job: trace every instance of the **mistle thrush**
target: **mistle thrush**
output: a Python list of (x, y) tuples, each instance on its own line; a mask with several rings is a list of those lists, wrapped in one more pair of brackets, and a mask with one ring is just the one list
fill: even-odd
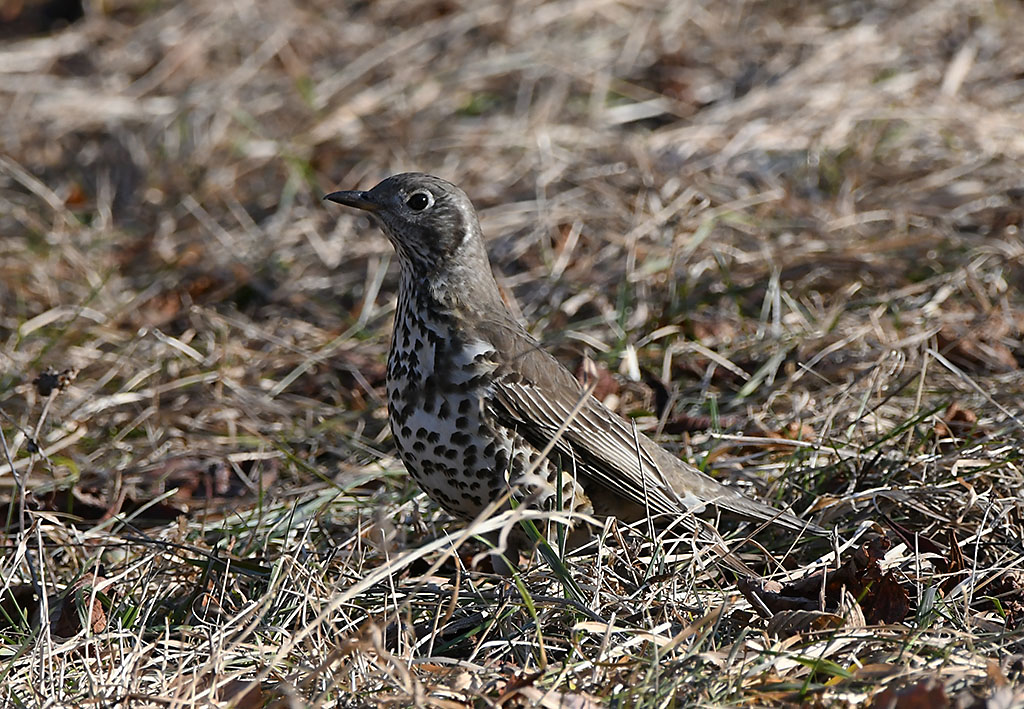
[[(692, 516), (712, 505), (747, 518), (771, 522), (793, 530), (818, 529), (796, 517), (749, 498), (674, 457), (597, 400), (522, 327), (503, 302), (489, 264), (476, 212), (464, 191), (444, 180), (418, 172), (390, 176), (368, 191), (339, 191), (324, 199), (369, 212), (397, 251), (401, 269), (397, 310), (387, 368), (387, 394), (390, 424), (401, 459), (420, 487), (449, 513), (464, 519), (474, 519), (485, 506), (510, 490), (516, 499), (546, 510), (561, 504), (564, 510), (635, 521), (651, 516), (677, 520), (693, 531), (698, 526)], [(554, 438), (554, 444), (545, 460), (534, 462)]]

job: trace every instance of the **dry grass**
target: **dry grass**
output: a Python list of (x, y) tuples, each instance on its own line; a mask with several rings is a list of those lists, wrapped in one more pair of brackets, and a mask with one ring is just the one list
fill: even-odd
[[(0, 489), (5, 503), (0, 704), (13, 705), (187, 706), (542, 705), (547, 707), (798, 704), (1007, 706), (1024, 701), (1024, 504), (1024, 250), (1023, 11), (1018, 3), (701, 3), (609, 0), (337, 3), (238, 0), (230, 3), (95, 2), (84, 20), (56, 33), (0, 43), (0, 338)], [(395, 458), (384, 418), (382, 378), (396, 285), (390, 246), (365, 223), (319, 200), (328, 189), (364, 187), (406, 168), (434, 172), (463, 185), (480, 209), (496, 272), (534, 331), (570, 367), (588, 355), (612, 371), (644, 376), (604, 378), (602, 393), (682, 456), (838, 531), (835, 548), (767, 531), (739, 550), (796, 596), (755, 595), (692, 556), (690, 545), (611, 525), (596, 549), (531, 564), (514, 584), (471, 567), (482, 547), (415, 490)], [(797, 584), (838, 554), (850, 575), (819, 598)], [(46, 369), (66, 374), (46, 396)]]

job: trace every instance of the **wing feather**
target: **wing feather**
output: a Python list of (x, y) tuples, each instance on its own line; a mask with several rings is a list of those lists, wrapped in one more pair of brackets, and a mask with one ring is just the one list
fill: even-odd
[(579, 382), (516, 323), (510, 319), (503, 321), (484, 321), (482, 336), (495, 346), (498, 358), (492, 404), (503, 424), (514, 428), (536, 448), (544, 449), (559, 428), (572, 417), (553, 450), (573, 458), (579, 471), (594, 482), (630, 502), (650, 509), (652, 514), (677, 515), (702, 512), (709, 503), (743, 516), (775, 523), (790, 529), (816, 531), (820, 529), (784, 512), (746, 497), (671, 455), (597, 400), (585, 392)]

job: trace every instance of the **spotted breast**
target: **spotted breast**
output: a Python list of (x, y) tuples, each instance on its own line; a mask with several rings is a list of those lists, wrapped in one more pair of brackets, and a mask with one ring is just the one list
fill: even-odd
[[(464, 519), (473, 519), (489, 503), (511, 490), (515, 500), (551, 510), (560, 499), (563, 506), (582, 512), (591, 511), (582, 488), (564, 471), (559, 471), (549, 460), (534, 462), (540, 453), (512, 428), (499, 424), (488, 411), (499, 356), (492, 344), (479, 339), (469, 339), (448, 316), (422, 317), (437, 310), (412, 301), (417, 290), (402, 283), (387, 371), (389, 420), (401, 459), (420, 487), (449, 513)], [(555, 483), (562, 485), (560, 496)], [(403, 273), (403, 281), (413, 276)]]

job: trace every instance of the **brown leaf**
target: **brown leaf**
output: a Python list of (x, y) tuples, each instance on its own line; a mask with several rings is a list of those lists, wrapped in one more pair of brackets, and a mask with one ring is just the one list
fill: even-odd
[(971, 410), (963, 408), (956, 402), (952, 402), (940, 419), (935, 425), (934, 430), (935, 438), (940, 439), (956, 438), (964, 440), (973, 440), (979, 438), (988, 432), (983, 428), (979, 427), (977, 414)]
[(785, 610), (777, 613), (770, 618), (766, 627), (766, 632), (780, 638), (811, 632), (819, 632), (838, 628), (844, 626), (844, 618), (836, 614), (807, 610)]
[[(141, 497), (150, 499), (171, 488), (178, 488), (173, 498), (176, 502), (186, 504), (194, 500), (211, 500), (222, 501), (228, 498), (237, 498), (251, 494), (250, 484), (241, 478), (233, 467), (224, 459), (182, 456), (166, 459), (143, 471), (141, 485), (147, 492)], [(276, 480), (278, 463), (273, 459), (253, 461), (245, 461), (253, 471), (258, 465), (262, 480), (255, 483), (265, 488)]]
[(1005, 332), (1005, 327), (999, 327), (1002, 318), (991, 318), (972, 327), (962, 323), (953, 323), (945, 325), (936, 336), (938, 350), (956, 365), (969, 372), (989, 372), (997, 373), (1017, 371), (1018, 364), (1011, 349), (999, 340)]
[[(747, 430), (747, 435), (781, 439), (803, 441), (813, 441), (817, 439), (817, 435), (813, 428), (807, 424), (803, 424), (797, 421), (793, 421), (782, 428), (769, 431)], [(793, 450), (793, 446), (786, 444), (774, 443), (768, 441), (758, 444), (750, 444), (744, 447), (751, 450), (781, 450), (789, 452)]]
[(854, 676), (858, 679), (864, 681), (875, 681), (901, 674), (905, 669), (905, 665), (894, 663), (883, 663), (868, 663), (857, 668), (854, 672)]
[(916, 549), (921, 552), (942, 555), (944, 551), (944, 547), (931, 539), (910, 530), (896, 522), (882, 512), (878, 512), (878, 514), (888, 528), (895, 532), (908, 547)]
[[(795, 590), (795, 586), (777, 590), (765, 582), (749, 578), (743, 578), (737, 581), (737, 587), (744, 596), (759, 613), (766, 618), (770, 618), (779, 613), (794, 611), (811, 611), (818, 610), (818, 600), (816, 595), (812, 596), (799, 590)], [(770, 616), (763, 613), (765, 608), (772, 614)], [(820, 582), (820, 575), (815, 573), (814, 577), (818, 577)]]
[(618, 394), (620, 386), (617, 380), (603, 363), (597, 363), (585, 356), (576, 370), (576, 377), (584, 388), (594, 384), (593, 396), (600, 401), (604, 402), (610, 395)]
[[(218, 303), (234, 299), (252, 285), (253, 274), (239, 264), (229, 269), (210, 269), (208, 265), (211, 259), (204, 247), (191, 243), (181, 251), (173, 265), (180, 275), (176, 280), (128, 313), (132, 323), (138, 326), (153, 327), (166, 327), (186, 312), (193, 303)], [(135, 264), (131, 264), (133, 270), (140, 270)]]
[(886, 539), (879, 537), (866, 543), (856, 552), (851, 560), (839, 570), (838, 578), (830, 579), (827, 588), (838, 590), (844, 585), (856, 599), (864, 611), (865, 620), (868, 624), (883, 623), (894, 623), (902, 621), (909, 611), (910, 606), (908, 593), (896, 580), (892, 572), (882, 572), (878, 562), (891, 545)]
[(236, 709), (259, 709), (270, 706), (271, 700), (284, 697), (281, 692), (265, 692), (263, 687), (257, 682), (241, 679), (234, 679), (225, 684), (218, 687), (217, 698), (221, 701), (227, 703)]
[(940, 588), (947, 594), (962, 581), (967, 577), (966, 564), (960, 545), (955, 536), (953, 530), (947, 530), (948, 545), (947, 543), (949, 557), (945, 562), (945, 567), (944, 571), (947, 575), (940, 584)]
[(72, 209), (86, 206), (89, 200), (87, 193), (80, 183), (74, 181), (70, 186), (70, 188), (64, 202), (67, 207)]
[(98, 593), (94, 594), (93, 589), (105, 582), (104, 578), (92, 573), (81, 578), (69, 587), (56, 603), (51, 607), (50, 618), (51, 632), (58, 637), (73, 637), (83, 629), (83, 621), (87, 622), (92, 633), (102, 632), (107, 627), (107, 616)]
[(900, 622), (906, 617), (910, 607), (908, 592), (895, 580), (892, 573), (881, 573), (877, 568), (873, 568), (864, 576), (865, 586), (865, 596), (859, 599), (859, 603), (865, 612), (865, 621), (870, 624), (879, 623), (895, 623)]
[[(909, 596), (891, 572), (882, 572), (878, 563), (890, 545), (888, 541), (880, 537), (865, 543), (838, 569), (819, 572), (793, 582), (775, 592), (750, 580), (739, 582), (738, 587), (756, 609), (766, 609), (774, 615), (783, 611), (803, 610), (832, 612), (839, 608), (844, 589), (854, 598), (863, 610), (865, 620), (868, 624), (901, 622), (906, 616), (910, 609)], [(820, 599), (823, 586), (826, 608), (820, 608)]]
[(941, 683), (934, 679), (927, 679), (910, 686), (896, 689), (890, 687), (875, 695), (871, 704), (872, 709), (942, 709), (951, 706), (950, 702)]

